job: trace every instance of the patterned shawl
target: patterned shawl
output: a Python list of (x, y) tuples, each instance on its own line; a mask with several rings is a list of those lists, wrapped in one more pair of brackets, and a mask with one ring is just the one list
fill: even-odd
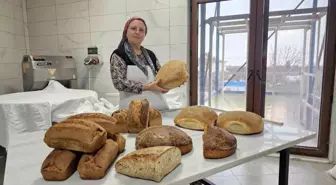
[[(142, 70), (147, 77), (148, 75), (148, 71), (146, 65), (142, 65), (142, 62), (138, 61), (141, 59), (135, 54), (134, 50), (130, 44), (126, 41), (125, 40), (124, 45), (125, 51), (130, 60)], [(144, 47), (141, 46), (141, 49), (142, 53), (145, 57), (147, 61), (146, 61), (148, 65), (149, 65), (152, 70), (154, 75), (155, 75), (156, 71), (153, 62), (155, 62), (156, 61), (152, 61), (147, 51)]]

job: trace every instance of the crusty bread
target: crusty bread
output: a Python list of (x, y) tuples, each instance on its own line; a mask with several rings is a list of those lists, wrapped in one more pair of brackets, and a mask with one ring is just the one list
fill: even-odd
[(118, 134), (114, 134), (114, 135), (108, 137), (108, 138), (113, 140), (114, 141), (118, 144), (119, 153), (122, 153), (123, 152), (125, 148), (126, 140), (122, 135)]
[(88, 153), (96, 152), (98, 150), (105, 144), (107, 137), (107, 133), (104, 128), (94, 122), (88, 120), (80, 119), (69, 119), (64, 121), (63, 121), (54, 125), (47, 130), (44, 137), (44, 141), (49, 147), (53, 148), (64, 149)]
[(98, 118), (102, 119), (109, 120), (112, 122), (116, 122), (116, 119), (110, 116), (106, 115), (102, 113), (79, 113), (81, 114), (74, 115), (69, 117), (68, 119), (84, 119), (91, 118), (89, 119), (94, 118)]
[(126, 133), (128, 132), (127, 121), (127, 117), (128, 111), (123, 109), (122, 110), (118, 110), (112, 113), (111, 116), (115, 118), (117, 121), (117, 127), (118, 133)]
[(106, 174), (106, 172), (116, 158), (118, 154), (118, 144), (112, 140), (108, 139), (105, 144), (100, 150), (95, 153), (91, 154), (83, 154), (79, 162), (77, 169), (81, 178), (84, 179), (99, 179), (103, 178)]
[(224, 129), (214, 126), (214, 124), (210, 124), (206, 130), (204, 132), (202, 137), (203, 141), (203, 154), (204, 158), (214, 159), (227, 157), (235, 153), (237, 146), (237, 141), (235, 137), (230, 133)]
[(79, 159), (81, 155), (79, 152), (75, 152), (66, 150), (58, 149), (54, 149), (53, 151), (49, 153), (45, 160), (43, 161), (41, 169), (41, 173), (43, 177), (46, 181), (63, 181), (69, 178), (76, 170), (76, 169)]
[(117, 173), (123, 174), (131, 177), (145, 179), (154, 181), (159, 182), (168, 174), (176, 168), (181, 162), (181, 154), (180, 150), (176, 147), (168, 146), (157, 146), (155, 147), (146, 148), (137, 150), (128, 154), (116, 162), (115, 168)]
[(147, 99), (142, 99), (144, 100), (132, 100), (129, 105), (127, 119), (128, 132), (131, 133), (137, 133), (141, 131), (145, 128), (148, 127), (149, 119), (149, 103)]
[(150, 108), (149, 111), (149, 126), (160, 125), (162, 125), (162, 116), (160, 112), (161, 111), (156, 110), (152, 108)]
[(172, 89), (180, 86), (186, 82), (187, 82), (188, 77), (188, 73), (186, 63), (183, 61), (176, 60), (172, 60), (170, 61), (169, 61), (161, 67), (157, 74), (155, 78), (155, 80), (160, 80), (158, 84), (161, 88), (170, 89)]
[(217, 119), (218, 116), (216, 112), (209, 108), (204, 106), (189, 106), (182, 109), (181, 110), (175, 118), (174, 121), (176, 125), (187, 129), (196, 130), (203, 130), (207, 128), (207, 125), (214, 123)]
[(191, 137), (181, 130), (177, 128), (172, 126), (162, 125), (159, 125), (155, 126), (149, 127), (137, 134), (136, 139), (136, 149), (140, 149), (145, 148), (156, 146), (175, 146), (179, 148), (182, 154), (183, 155), (191, 151), (193, 147)]
[(70, 117), (67, 119), (83, 119), (92, 121), (98, 124), (103, 127), (106, 131), (108, 135), (112, 135), (116, 133), (119, 133), (120, 129), (118, 128), (117, 121), (114, 117), (111, 117), (101, 113), (82, 113)]
[(262, 117), (252, 112), (244, 111), (230, 111), (226, 112), (220, 113), (217, 121), (216, 126), (223, 128), (232, 133), (237, 134), (247, 135), (248, 134), (256, 134), (262, 132), (264, 128), (264, 123)]

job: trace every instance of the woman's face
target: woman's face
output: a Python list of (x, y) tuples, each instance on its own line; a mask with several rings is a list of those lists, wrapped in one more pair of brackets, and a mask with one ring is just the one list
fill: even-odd
[(146, 27), (144, 23), (142, 21), (138, 20), (135, 20), (131, 22), (128, 28), (127, 33), (126, 35), (129, 41), (136, 44), (141, 44), (144, 39), (146, 31)]

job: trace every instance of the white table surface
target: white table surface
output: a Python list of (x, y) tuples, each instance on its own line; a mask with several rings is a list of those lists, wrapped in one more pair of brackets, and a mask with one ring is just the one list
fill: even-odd
[[(182, 162), (174, 171), (169, 174), (159, 183), (151, 181), (133, 178), (116, 173), (113, 164), (104, 178), (100, 180), (82, 180), (76, 171), (67, 181), (57, 182), (48, 182), (43, 179), (40, 170), (43, 161), (52, 149), (48, 147), (43, 141), (44, 131), (40, 131), (33, 133), (26, 133), (11, 140), (7, 157), (4, 185), (64, 185), (72, 185), (76, 184), (85, 185), (129, 185), (134, 184), (138, 185), (171, 184), (187, 184), (212, 175), (225, 170), (269, 154), (282, 150), (313, 138), (316, 136), (316, 133), (278, 125), (266, 123), (264, 132), (260, 134), (247, 136), (235, 135), (238, 143), (236, 153), (229, 157), (222, 159), (204, 159), (202, 148), (202, 131), (193, 131), (180, 128), (188, 134), (193, 139), (193, 150), (182, 157)], [(135, 134), (123, 134), (126, 138), (126, 148), (124, 152), (120, 154), (117, 160), (128, 153), (135, 150)], [(163, 114), (163, 125), (173, 125), (173, 119), (177, 111)]]

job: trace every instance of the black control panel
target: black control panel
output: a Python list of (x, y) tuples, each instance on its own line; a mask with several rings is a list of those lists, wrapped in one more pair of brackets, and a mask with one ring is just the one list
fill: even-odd
[(97, 55), (98, 53), (98, 48), (96, 47), (89, 47), (88, 50), (88, 55)]
[(46, 61), (45, 58), (37, 56), (33, 56), (33, 60), (36, 61)]
[(50, 62), (39, 62), (35, 64), (38, 66), (50, 66), (53, 64)]

